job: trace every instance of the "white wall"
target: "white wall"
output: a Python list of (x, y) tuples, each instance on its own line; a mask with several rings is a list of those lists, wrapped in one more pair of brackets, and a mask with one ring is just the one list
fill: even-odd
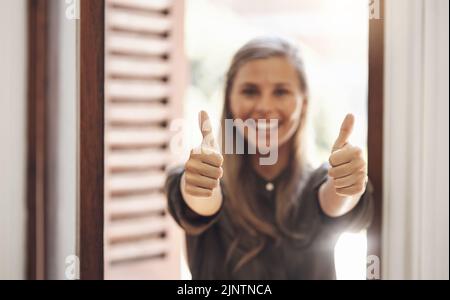
[(383, 267), (383, 279), (449, 279), (449, 102), (449, 0), (386, 0), (386, 60), (385, 89), (384, 176)]
[(26, 159), (26, 0), (0, 0), (0, 38), (1, 42), (0, 51), (0, 189), (0, 279), (23, 279), (25, 275), (25, 183)]

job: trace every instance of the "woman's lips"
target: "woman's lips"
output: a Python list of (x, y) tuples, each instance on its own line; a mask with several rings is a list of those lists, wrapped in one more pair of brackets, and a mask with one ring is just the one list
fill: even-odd
[(262, 131), (273, 131), (278, 129), (282, 124), (280, 121), (276, 120), (267, 120), (269, 121), (263, 120), (258, 120), (256, 123), (256, 129)]

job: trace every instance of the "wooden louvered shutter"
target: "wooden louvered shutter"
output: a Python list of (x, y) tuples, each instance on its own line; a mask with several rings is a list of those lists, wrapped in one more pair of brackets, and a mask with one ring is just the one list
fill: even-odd
[(166, 168), (172, 159), (169, 147), (169, 142), (174, 133), (169, 131), (170, 120), (181, 117), (185, 65), (183, 46), (183, 0), (107, 0), (105, 46), (106, 50), (105, 75), (106, 120), (105, 139), (105, 279), (178, 279), (180, 275), (180, 243), (181, 234), (168, 214), (163, 189)]

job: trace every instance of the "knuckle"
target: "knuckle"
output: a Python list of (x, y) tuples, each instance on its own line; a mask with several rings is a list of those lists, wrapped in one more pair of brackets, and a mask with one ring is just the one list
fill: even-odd
[(360, 167), (362, 170), (364, 168), (365, 170), (366, 166), (366, 162), (362, 159), (361, 158)]
[(357, 159), (352, 162), (352, 170), (355, 172), (359, 171), (361, 169), (365, 166), (365, 162), (361, 159)]
[(191, 159), (187, 161), (185, 165), (185, 170), (191, 172), (194, 170), (193, 163), (193, 162)]
[(185, 179), (186, 183), (191, 184), (193, 183), (194, 179), (194, 177), (192, 173), (190, 172), (186, 172), (185, 175)]
[(345, 189), (341, 188), (337, 188), (336, 190), (336, 194), (340, 195), (341, 196), (346, 196)]
[(335, 164), (335, 156), (333, 153), (329, 158), (329, 162), (331, 166), (334, 166)]
[(358, 174), (358, 178), (362, 180), (365, 180), (366, 176), (366, 173), (363, 171), (359, 171)]
[(218, 180), (211, 179), (209, 182), (208, 187), (211, 189), (213, 189), (217, 187), (218, 185)]
[(212, 181), (207, 181), (209, 182), (205, 183), (203, 187), (206, 189), (211, 190), (215, 187), (214, 184), (214, 182)]
[(221, 166), (223, 162), (223, 158), (222, 155), (221, 155), (217, 153), (212, 153), (211, 155), (211, 159), (217, 166)]
[(191, 186), (187, 184), (185, 190), (186, 193), (190, 195), (195, 196), (195, 191)]
[(219, 179), (221, 176), (221, 168), (215, 168), (213, 172), (212, 173), (212, 177), (215, 179)]
[(354, 149), (356, 156), (361, 157), (363, 156), (363, 152), (361, 148), (359, 147), (355, 147), (355, 151)]
[(365, 189), (365, 184), (362, 182), (361, 181), (358, 185), (358, 191), (361, 191)]
[(218, 161), (220, 166), (222, 166), (224, 161), (224, 159), (222, 155), (220, 154), (218, 154)]

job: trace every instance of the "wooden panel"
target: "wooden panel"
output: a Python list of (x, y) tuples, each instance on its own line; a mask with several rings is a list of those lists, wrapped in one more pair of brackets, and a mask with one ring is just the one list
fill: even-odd
[(79, 180), (80, 190), (80, 230), (79, 234), (80, 254), (80, 273), (81, 279), (103, 279), (104, 275), (103, 245), (104, 211), (103, 201), (104, 197), (104, 110), (104, 64), (105, 4), (104, 0), (80, 0), (80, 114), (80, 176)]
[(49, 8), (47, 0), (28, 0), (28, 85), (27, 116), (27, 218), (27, 280), (39, 280), (46, 279), (46, 272), (45, 268), (46, 260), (45, 216), (46, 196), (46, 165), (47, 161), (46, 148), (47, 139), (46, 128), (46, 109), (48, 97), (47, 84), (49, 70), (47, 65)]

